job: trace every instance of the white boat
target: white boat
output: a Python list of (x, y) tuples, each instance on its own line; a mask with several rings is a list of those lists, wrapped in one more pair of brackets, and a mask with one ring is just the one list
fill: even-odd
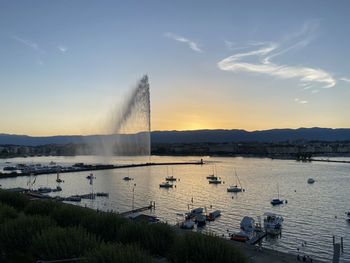
[(180, 225), (180, 228), (185, 229), (193, 229), (195, 224), (195, 222), (191, 220), (187, 220), (183, 221)]
[(268, 212), (264, 214), (264, 225), (265, 231), (269, 234), (276, 235), (280, 233), (281, 233), (283, 221), (284, 221), (282, 216), (277, 215), (273, 213)]
[(244, 242), (248, 241), (254, 236), (255, 226), (255, 221), (253, 218), (246, 216), (241, 220), (240, 227), (240, 232), (235, 233), (231, 235), (231, 240), (239, 241), (240, 242)]
[(307, 184), (312, 184), (316, 181), (312, 178), (309, 178), (307, 182), (309, 183)]
[(205, 178), (209, 179), (207, 180), (216, 180), (219, 178), (214, 174), (218, 174), (216, 172), (216, 165), (215, 168), (215, 173), (214, 170), (214, 166), (212, 167), (213, 171), (212, 174), (211, 174)]
[[(234, 185), (232, 185), (227, 188), (227, 192), (233, 192), (237, 193), (238, 192), (242, 192), (243, 190), (243, 189), (241, 185), (240, 181), (236, 172), (236, 169), (234, 169), (236, 180), (236, 184)], [(238, 185), (239, 183), (239, 187)]]
[(174, 186), (167, 181), (166, 182), (162, 182), (159, 186), (162, 188), (171, 188)]

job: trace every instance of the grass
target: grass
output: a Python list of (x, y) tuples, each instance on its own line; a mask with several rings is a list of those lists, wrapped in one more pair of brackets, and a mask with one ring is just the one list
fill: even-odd
[(180, 262), (229, 262), (234, 263), (247, 262), (246, 257), (230, 243), (220, 238), (194, 233), (188, 233), (178, 232), (168, 225), (161, 223), (154, 224), (134, 223), (116, 214), (97, 212), (93, 210), (48, 200), (31, 201), (24, 195), (0, 190), (0, 261), (19, 262), (33, 262), (37, 260), (52, 260), (72, 258), (82, 258), (82, 262), (119, 262), (123, 263), (144, 262), (153, 262), (156, 257), (166, 258), (167, 261), (175, 263)]

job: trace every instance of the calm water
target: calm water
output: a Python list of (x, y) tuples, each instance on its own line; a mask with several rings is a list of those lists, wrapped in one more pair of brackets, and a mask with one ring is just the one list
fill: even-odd
[[(182, 218), (176, 214), (187, 212), (193, 196), (194, 207), (207, 207), (208, 211), (218, 209), (222, 211), (222, 216), (209, 224), (201, 231), (212, 231), (218, 234), (227, 236), (227, 231), (234, 232), (239, 230), (239, 225), (243, 216), (250, 216), (256, 218), (265, 212), (269, 211), (281, 214), (285, 220), (281, 238), (269, 238), (262, 243), (267, 247), (296, 254), (298, 247), (307, 254), (319, 259), (328, 260), (332, 258), (332, 235), (343, 236), (345, 253), (341, 262), (350, 262), (350, 225), (346, 220), (345, 212), (350, 210), (349, 198), (350, 180), (350, 164), (332, 163), (301, 163), (289, 160), (277, 160), (254, 158), (212, 158), (206, 157), (207, 165), (200, 166), (194, 165), (161, 167), (151, 167), (95, 171), (94, 191), (102, 191), (110, 194), (108, 199), (104, 198), (84, 201), (79, 205), (108, 210), (112, 209), (119, 212), (130, 210), (132, 206), (133, 193), (131, 188), (135, 187), (134, 197), (135, 207), (144, 206), (155, 200), (156, 206), (155, 214), (163, 220), (174, 224)], [(160, 157), (152, 156), (151, 158), (115, 157), (109, 159), (91, 156), (77, 157), (49, 157), (19, 158), (4, 160), (0, 160), (0, 170), (3, 166), (18, 163), (48, 163), (52, 161), (62, 164), (72, 164), (77, 162), (94, 163), (111, 163), (118, 164), (125, 163), (181, 161), (199, 160), (199, 157)], [(57, 194), (63, 196), (90, 193), (90, 186), (86, 178), (87, 172), (62, 174), (61, 178), (66, 181), (62, 185), (63, 191)], [(1, 179), (2, 188), (18, 187), (26, 187), (28, 177), (19, 177), (10, 179)], [(241, 193), (227, 193), (226, 189), (228, 185), (236, 183), (232, 168), (235, 168), (246, 191)], [(175, 189), (160, 189), (158, 184), (164, 181), (164, 177), (172, 174), (180, 179)], [(56, 187), (55, 175), (42, 175), (37, 177), (36, 187), (43, 186)], [(225, 183), (221, 185), (209, 185), (206, 178), (211, 172), (215, 164), (217, 173)], [(280, 198), (288, 201), (286, 205), (271, 207), (270, 200), (277, 197), (277, 183), (279, 186)], [(309, 177), (315, 178), (316, 182), (312, 185), (306, 184)], [(127, 182), (121, 179), (126, 176), (134, 177), (134, 181)], [(303, 240), (307, 243), (306, 247), (300, 247)], [(12, 164), (5, 164), (8, 160)]]

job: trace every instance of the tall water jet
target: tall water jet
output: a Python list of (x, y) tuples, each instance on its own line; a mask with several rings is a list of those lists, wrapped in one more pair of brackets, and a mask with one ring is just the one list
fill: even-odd
[(151, 129), (150, 110), (150, 87), (147, 74), (139, 80), (135, 86), (123, 101), (123, 103), (114, 109), (111, 117), (108, 121), (106, 132), (107, 135), (95, 136), (89, 138), (89, 144), (95, 154), (104, 155), (150, 155), (151, 151), (151, 137), (150, 133)]

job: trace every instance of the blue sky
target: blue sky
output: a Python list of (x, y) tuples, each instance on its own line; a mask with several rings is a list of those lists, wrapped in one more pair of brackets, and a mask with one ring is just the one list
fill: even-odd
[(350, 33), (348, 28), (350, 5), (348, 1), (277, 1), (0, 1), (0, 76), (1, 102), (0, 133), (9, 133), (39, 135), (68, 134), (89, 134), (102, 132), (103, 120), (113, 108), (121, 102), (132, 85), (145, 73), (149, 74), (151, 87), (152, 113), (152, 130), (220, 128), (253, 130), (290, 127), (350, 127), (349, 109), (350, 85)]

